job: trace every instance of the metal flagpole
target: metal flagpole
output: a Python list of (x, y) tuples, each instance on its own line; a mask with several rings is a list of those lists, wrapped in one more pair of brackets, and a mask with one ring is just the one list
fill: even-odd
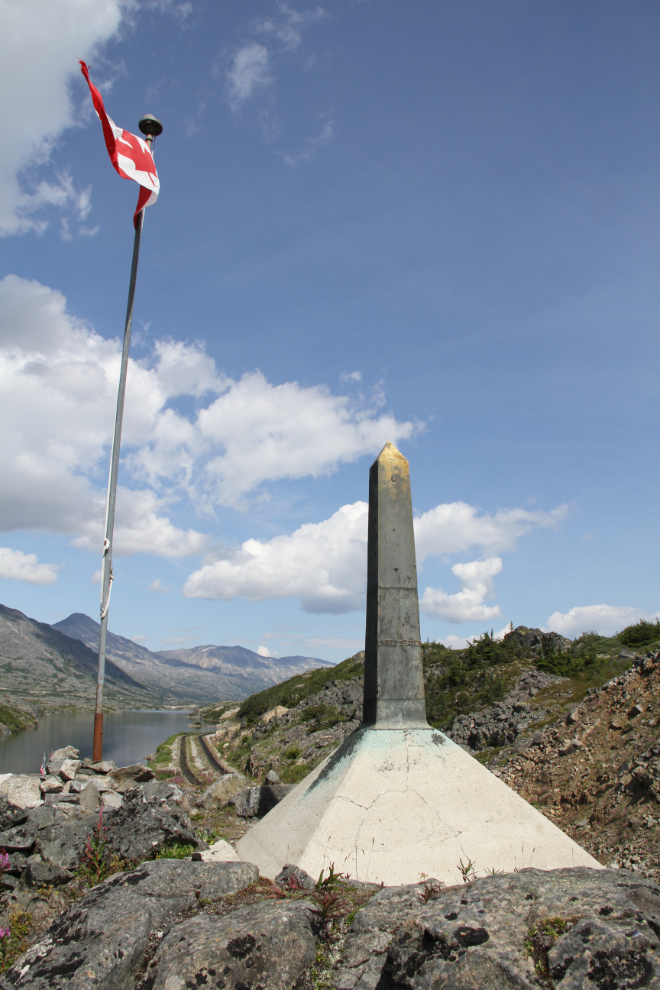
[[(138, 216), (136, 225), (129, 288), (115, 424), (111, 457), (106, 511), (101, 580), (100, 628), (96, 703), (93, 739), (93, 761), (102, 761), (103, 731), (103, 699), (109, 602), (113, 578), (112, 555), (116, 497), (121, 437), (135, 290), (141, 235), (144, 219), (144, 207)], [(151, 115), (146, 115), (139, 121), (139, 128), (152, 150), (156, 138), (163, 130), (161, 123)]]

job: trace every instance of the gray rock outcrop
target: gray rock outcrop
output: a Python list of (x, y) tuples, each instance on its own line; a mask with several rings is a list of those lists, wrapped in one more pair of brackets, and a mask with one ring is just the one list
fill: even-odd
[(288, 990), (304, 970), (314, 962), (317, 938), (312, 925), (314, 904), (305, 901), (271, 902), (267, 901), (241, 908), (222, 918), (202, 913), (174, 927), (164, 939), (149, 968), (149, 979), (153, 979), (153, 990), (207, 986), (229, 988), (263, 987), (269, 990)]
[(274, 807), (292, 790), (294, 785), (277, 784), (273, 785), (268, 784), (246, 788), (230, 800), (235, 806), (236, 814), (240, 817), (263, 817)]
[(517, 627), (509, 634), (507, 638), (513, 639), (527, 652), (534, 654), (539, 654), (544, 651), (557, 653), (566, 651), (572, 645), (570, 640), (553, 631), (546, 632), (538, 628), (529, 628), (521, 625)]
[(381, 890), (356, 916), (331, 977), (335, 990), (427, 990), (454, 990), (474, 988), (493, 990), (537, 990), (540, 985), (564, 990), (610, 990), (636, 986), (660, 989), (660, 966), (657, 955), (660, 944), (660, 887), (626, 872), (579, 868), (546, 872), (528, 869), (512, 874), (484, 878), (459, 887), (435, 889), (432, 882)]
[(205, 790), (200, 799), (202, 805), (209, 810), (215, 808), (222, 807), (229, 803), (242, 791), (246, 789), (247, 779), (241, 774), (235, 772), (224, 774), (215, 781)]
[[(513, 874), (486, 877), (446, 889), (434, 881), (377, 890), (352, 921), (346, 935), (334, 938), (332, 952), (314, 956), (322, 925), (319, 919), (320, 894), (302, 892), (294, 883), (287, 898), (270, 898), (256, 886), (241, 900), (224, 899), (258, 883), (258, 872), (252, 864), (159, 860), (111, 877), (73, 904), (0, 980), (0, 990), (23, 987), (33, 990), (184, 990), (203, 986), (227, 990), (287, 990), (292, 986), (323, 986), (343, 990), (533, 990), (543, 987), (565, 990), (617, 990), (629, 987), (660, 988), (660, 886), (622, 870), (567, 869), (552, 871), (528, 869)], [(277, 879), (284, 890), (290, 873)]]
[(213, 903), (256, 882), (258, 875), (256, 867), (246, 863), (195, 863), (188, 861), (161, 860), (144, 864), (132, 871), (115, 875), (93, 889), (59, 917), (46, 933), (0, 980), (3, 990), (18, 987), (34, 990), (86, 990), (92, 987), (102, 990), (123, 990), (134, 985), (134, 979), (146, 953), (151, 935), (175, 915), (197, 909), (201, 903)]
[[(64, 795), (75, 803), (70, 804), (42, 805), (35, 808), (22, 809), (11, 804), (4, 795), (0, 795), (0, 845), (10, 856), (9, 867), (5, 869), (2, 882), (5, 888), (15, 889), (19, 882), (28, 887), (49, 883), (55, 885), (66, 882), (82, 864), (88, 839), (93, 837), (101, 821), (108, 850), (128, 862), (150, 858), (171, 844), (191, 845), (195, 849), (206, 849), (208, 844), (199, 840), (188, 817), (181, 807), (182, 793), (175, 784), (153, 781), (135, 785), (125, 793), (120, 809), (113, 811), (103, 810), (101, 820), (98, 811), (99, 791), (91, 780), (78, 795)], [(121, 796), (111, 791), (101, 793), (101, 799), (108, 793), (121, 800)]]
[(475, 751), (491, 746), (515, 745), (517, 739), (531, 727), (544, 713), (542, 709), (530, 707), (528, 703), (540, 690), (564, 679), (555, 675), (532, 669), (523, 671), (511, 690), (503, 700), (479, 711), (457, 717), (451, 729), (446, 730), (446, 734), (456, 742)]

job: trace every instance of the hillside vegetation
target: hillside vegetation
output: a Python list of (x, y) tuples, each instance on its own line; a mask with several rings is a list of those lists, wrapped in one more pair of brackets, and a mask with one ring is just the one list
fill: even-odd
[[(450, 729), (457, 716), (479, 709), (503, 698), (523, 668), (533, 667), (540, 671), (571, 679), (577, 693), (598, 686), (628, 667), (630, 658), (618, 656), (622, 650), (647, 650), (660, 643), (660, 623), (640, 622), (611, 637), (604, 637), (595, 632), (587, 632), (574, 641), (521, 626), (511, 630), (502, 640), (495, 639), (492, 632), (486, 632), (463, 650), (452, 650), (441, 644), (428, 642), (423, 645), (423, 659), (428, 722), (435, 728)], [(364, 653), (360, 652), (334, 667), (309, 671), (250, 696), (239, 707), (235, 718), (245, 728), (252, 728), (268, 712), (280, 706), (292, 710), (328, 685), (363, 677)], [(228, 703), (196, 709), (206, 720), (216, 720), (233, 705)]]
[[(522, 626), (512, 630), (500, 641), (487, 632), (464, 650), (452, 651), (437, 643), (423, 644), (428, 721), (459, 743), (605, 864), (619, 865), (649, 877), (660, 878), (658, 843), (660, 836), (660, 623), (639, 622), (608, 638), (589, 631), (573, 641)], [(300, 781), (357, 729), (361, 722), (364, 654), (358, 653), (333, 669), (303, 674), (237, 704), (197, 710), (217, 721), (217, 729), (206, 737), (224, 763), (245, 774), (250, 782), (262, 784), (275, 772), (285, 784)], [(211, 824), (232, 840), (250, 826), (225, 807)], [(167, 755), (169, 772), (176, 772), (176, 746)]]

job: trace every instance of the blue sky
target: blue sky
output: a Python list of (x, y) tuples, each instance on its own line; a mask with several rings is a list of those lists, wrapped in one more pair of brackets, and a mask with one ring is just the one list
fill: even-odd
[(138, 188), (113, 172), (77, 61), (84, 58), (116, 124), (135, 132), (142, 113), (153, 112), (165, 125), (156, 147), (162, 197), (147, 210), (137, 291), (120, 484), (110, 628), (155, 649), (212, 642), (341, 660), (363, 642), (368, 465), (388, 438), (409, 457), (417, 528), (422, 636), (451, 643), (513, 621), (576, 635), (591, 627), (607, 633), (658, 611), (658, 338), (658, 5), (648, 2), (480, 2), (412, 4), (345, 0), (324, 4), (87, 0), (0, 0), (3, 149), (0, 153), (0, 460), (0, 601), (50, 623), (78, 610), (97, 617), (104, 498), (132, 242), (131, 218)]

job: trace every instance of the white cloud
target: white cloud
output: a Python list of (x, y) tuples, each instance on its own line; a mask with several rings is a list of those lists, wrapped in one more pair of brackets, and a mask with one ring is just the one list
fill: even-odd
[(318, 136), (306, 139), (305, 146), (302, 151), (296, 154), (290, 154), (279, 152), (285, 163), (294, 166), (312, 160), (316, 155), (318, 148), (329, 143), (333, 138), (335, 134), (333, 121), (327, 121)]
[(269, 54), (265, 46), (252, 42), (239, 49), (234, 55), (226, 79), (228, 96), (231, 107), (235, 111), (259, 89), (268, 86), (272, 81), (269, 71)]
[(134, 642), (140, 644), (141, 644), (147, 641), (149, 637), (145, 635), (136, 635), (129, 638)]
[[(124, 487), (118, 487), (117, 500), (117, 520), (113, 545), (114, 556), (124, 556), (136, 553), (151, 553), (166, 557), (177, 558), (200, 554), (208, 547), (210, 540), (208, 536), (193, 529), (183, 530), (173, 525), (164, 513), (167, 509), (166, 501), (157, 498), (152, 492), (145, 490), (134, 491)], [(79, 520), (77, 529), (80, 534), (72, 540), (74, 546), (94, 552), (102, 546), (105, 504), (105, 492), (99, 491), (93, 499), (97, 510), (91, 518)]]
[(489, 620), (500, 615), (500, 606), (484, 606), (484, 601), (493, 595), (493, 580), (495, 575), (501, 572), (503, 565), (500, 557), (465, 563), (458, 563), (452, 567), (452, 571), (460, 580), (462, 584), (461, 590), (453, 594), (447, 594), (441, 589), (426, 588), (420, 602), (420, 607), (427, 615), (454, 623)]
[(660, 612), (648, 615), (641, 609), (623, 606), (601, 605), (574, 607), (564, 614), (557, 611), (552, 614), (543, 628), (547, 631), (554, 631), (569, 638), (574, 638), (585, 632), (595, 630), (602, 635), (612, 635), (642, 618), (653, 620), (660, 616)]
[[(271, 385), (260, 372), (253, 372), (236, 381), (223, 377), (200, 345), (170, 340), (156, 342), (148, 358), (130, 361), (115, 532), (115, 553), (149, 552), (172, 557), (203, 553), (210, 538), (196, 529), (181, 529), (170, 520), (173, 507), (180, 502), (210, 513), (217, 504), (241, 506), (249, 494), (262, 485), (288, 478), (319, 477), (336, 471), (341, 464), (378, 451), (388, 437), (395, 441), (410, 436), (419, 428), (380, 411), (380, 396), (367, 406), (318, 386), (304, 386), (294, 382)], [(0, 530), (37, 529), (71, 535), (77, 546), (99, 553), (102, 542), (109, 450), (114, 418), (120, 359), (120, 341), (102, 339), (91, 327), (67, 313), (63, 294), (34, 282), (11, 275), (0, 281), (0, 420), (6, 425), (0, 437)], [(174, 407), (182, 396), (193, 410), (184, 414)]]
[(265, 646), (259, 645), (257, 648), (256, 653), (260, 656), (267, 658), (275, 657), (277, 655), (272, 652)]
[[(368, 504), (361, 501), (343, 507), (325, 521), (306, 524), (290, 535), (280, 535), (268, 541), (246, 540), (238, 551), (225, 550), (220, 559), (210, 561), (190, 575), (183, 588), (185, 596), (225, 600), (241, 597), (254, 601), (298, 597), (305, 611), (316, 613), (342, 613), (363, 608), (366, 583), (366, 559)], [(495, 547), (513, 550), (518, 538), (534, 529), (554, 525), (563, 517), (563, 509), (531, 514), (520, 510), (501, 511), (492, 516), (479, 514), (475, 507), (460, 502), (438, 506), (414, 520), (418, 562), (431, 555), (444, 555), (475, 548), (486, 554)], [(490, 557), (485, 560), (456, 564), (452, 570), (464, 585), (458, 593), (449, 596), (440, 590), (427, 589), (421, 605), (431, 614), (457, 621), (479, 621), (499, 615), (499, 607), (482, 604), (492, 592), (493, 578), (502, 568), (502, 559)]]
[(205, 565), (189, 577), (183, 588), (184, 596), (228, 600), (239, 596), (254, 601), (276, 598), (299, 597), (305, 611), (317, 613), (344, 613), (361, 607), (365, 579), (367, 503), (358, 502), (352, 505), (345, 505), (324, 522), (303, 525), (290, 536), (278, 536), (267, 542), (252, 539), (243, 543), (241, 549), (224, 559)]
[(193, 12), (193, 4), (188, 0), (182, 0), (182, 2), (177, 2), (177, 0), (142, 0), (142, 5), (149, 9), (155, 10), (160, 13), (171, 13), (180, 21), (184, 21)]
[(357, 370), (350, 373), (342, 373), (340, 376), (340, 380), (343, 382), (360, 382), (362, 379), (362, 372)]
[(43, 229), (45, 222), (34, 215), (45, 206), (71, 206), (81, 220), (89, 204), (89, 190), (77, 191), (69, 175), (38, 178), (34, 172), (28, 178), (25, 169), (48, 163), (54, 141), (75, 121), (70, 93), (70, 81), (79, 74), (78, 59), (89, 59), (99, 46), (114, 36), (120, 25), (123, 10), (130, 5), (122, 0), (65, 0), (45, 3), (41, 0), (0, 0), (0, 88), (4, 95), (0, 105), (0, 234), (13, 234)]
[(568, 515), (568, 505), (562, 505), (548, 512), (519, 509), (501, 510), (492, 515), (485, 514), (479, 515), (479, 509), (464, 502), (455, 502), (440, 505), (419, 516), (415, 522), (415, 528), (419, 563), (428, 555), (466, 552), (470, 547), (479, 546), (484, 554), (495, 554), (514, 550), (518, 539), (536, 529), (557, 528)]
[(32, 584), (45, 585), (54, 584), (57, 580), (57, 566), (50, 564), (39, 564), (35, 554), (25, 554), (20, 551), (7, 548), (0, 547), (0, 579), (24, 581)]
[(285, 49), (290, 50), (298, 48), (302, 43), (302, 33), (305, 28), (329, 16), (321, 7), (301, 12), (293, 9), (286, 3), (279, 3), (278, 8), (279, 16), (262, 19), (255, 25), (257, 32), (275, 37), (282, 43)]
[(215, 501), (228, 505), (240, 505), (243, 495), (265, 481), (274, 481), (285, 478), (319, 477), (334, 472), (340, 464), (353, 461), (368, 453), (377, 453), (388, 438), (395, 442), (411, 437), (419, 428), (410, 422), (400, 424), (390, 412), (377, 416), (375, 407), (361, 408), (343, 396), (333, 396), (325, 386), (301, 386), (295, 382), (271, 386), (259, 371), (244, 375), (240, 382), (232, 382), (226, 392), (198, 414), (198, 430), (202, 439), (211, 446), (223, 449), (223, 453), (207, 461), (205, 468), (206, 477)]
[(166, 637), (161, 639), (161, 642), (168, 645), (173, 645), (175, 646), (180, 645), (191, 637)]
[(165, 594), (169, 592), (170, 588), (164, 585), (159, 579), (155, 579), (151, 584), (148, 589), (150, 591)]

